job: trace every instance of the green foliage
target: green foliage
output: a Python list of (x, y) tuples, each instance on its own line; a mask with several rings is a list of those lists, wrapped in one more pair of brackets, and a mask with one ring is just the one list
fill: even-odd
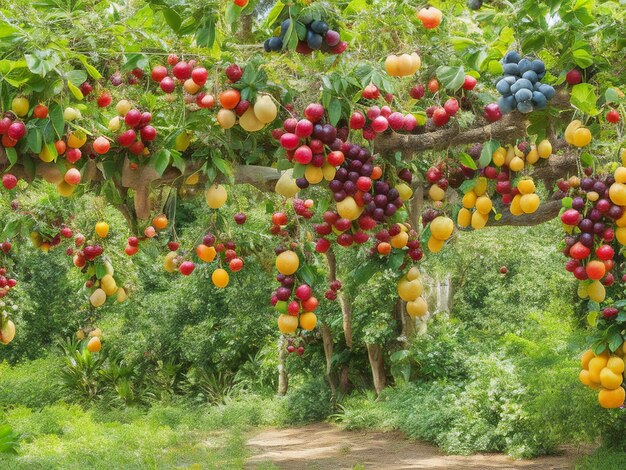
[(4, 408), (21, 405), (35, 409), (39, 409), (65, 398), (61, 385), (59, 371), (62, 361), (59, 357), (49, 356), (31, 361), (26, 361), (16, 366), (10, 366), (7, 362), (0, 363), (0, 407)]
[(322, 420), (331, 414), (332, 410), (331, 394), (326, 382), (320, 378), (315, 379), (311, 379), (300, 387), (289, 392), (284, 403), (283, 412), (283, 420), (285, 424), (290, 424), (295, 425), (306, 424)]

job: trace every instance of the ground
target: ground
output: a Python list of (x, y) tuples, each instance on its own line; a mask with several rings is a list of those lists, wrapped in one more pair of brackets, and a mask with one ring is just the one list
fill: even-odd
[(537, 470), (541, 469), (562, 470), (573, 468), (576, 460), (582, 456), (574, 449), (565, 449), (561, 455), (545, 457), (526, 461), (514, 460), (502, 455), (447, 456), (441, 453), (435, 446), (405, 439), (401, 434), (393, 432), (366, 432), (344, 431), (333, 425), (321, 423), (298, 428), (268, 429), (254, 435), (246, 442), (253, 455), (246, 462), (246, 468), (313, 469), (375, 469), (384, 468), (388, 470), (421, 469), (444, 469), (448, 470), (475, 469)]

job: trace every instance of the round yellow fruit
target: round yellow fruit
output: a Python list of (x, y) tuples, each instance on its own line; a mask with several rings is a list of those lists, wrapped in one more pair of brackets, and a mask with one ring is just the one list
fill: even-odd
[(598, 303), (604, 302), (606, 295), (606, 291), (604, 286), (599, 280), (595, 280), (587, 287), (588, 294), (590, 299)]
[(392, 237), (390, 242), (393, 248), (395, 248), (399, 249), (403, 248), (407, 245), (409, 237), (407, 232), (400, 232), (399, 234), (393, 237)]
[(534, 165), (539, 159), (540, 158), (536, 148), (532, 147), (528, 154), (527, 154), (525, 159), (528, 164)]
[(614, 390), (608, 390), (604, 389), (600, 390), (598, 397), (598, 401), (602, 407), (608, 409), (613, 408), (617, 408), (621, 407), (624, 403), (626, 396), (626, 392), (623, 387), (619, 387)]
[(87, 348), (91, 353), (98, 353), (101, 349), (101, 341), (99, 337), (95, 336), (90, 339), (88, 343)]
[(192, 133), (188, 132), (182, 132), (176, 136), (174, 146), (176, 151), (182, 152), (186, 151), (190, 144), (192, 139)]
[(310, 331), (314, 329), (317, 323), (317, 318), (314, 312), (306, 312), (299, 315), (299, 324), (301, 328), (305, 330)]
[(520, 201), (522, 196), (518, 193), (512, 200), (511, 205), (510, 203), (509, 209), (510, 213), (515, 216), (523, 214), (524, 212), (521, 208)]
[(592, 138), (591, 132), (586, 128), (583, 127), (576, 130), (573, 134), (573, 144), (577, 147), (583, 147), (587, 145), (591, 142)]
[(329, 181), (333, 180), (335, 176), (336, 172), (336, 167), (335, 167), (327, 162), (326, 161), (322, 167), (322, 171), (324, 180)]
[(616, 374), (621, 374), (624, 372), (625, 366), (624, 361), (622, 358), (615, 356), (611, 356), (613, 357), (610, 357), (607, 363), (606, 367)]
[(116, 297), (116, 301), (119, 303), (122, 303), (126, 301), (127, 299), (127, 293), (125, 289), (120, 287), (120, 288), (117, 289)]
[(459, 210), (457, 217), (457, 225), (460, 227), (465, 228), (469, 226), (471, 222), (472, 214), (467, 208), (464, 207)]
[(177, 267), (174, 261), (178, 254), (174, 251), (169, 251), (165, 257), (163, 264), (164, 269), (168, 272), (172, 273), (176, 271)]
[(0, 333), (0, 342), (6, 345), (10, 343), (14, 339), (16, 332), (16, 328), (14, 323), (9, 319), (7, 319), (2, 326)]
[(534, 213), (538, 208), (540, 204), (540, 199), (537, 194), (533, 193), (534, 194), (525, 194), (521, 197), (519, 202), (521, 210), (525, 213), (528, 214)]
[(257, 117), (252, 107), (249, 107), (245, 112), (239, 119), (239, 124), (242, 128), (248, 132), (256, 132), (262, 129), (264, 125)]
[(356, 220), (360, 216), (363, 211), (363, 208), (359, 207), (354, 199), (350, 195), (344, 199), (336, 204), (337, 209), (337, 213), (343, 218), (350, 220)]
[(615, 182), (610, 186), (609, 191), (609, 196), (611, 200), (614, 204), (623, 206), (626, 205), (626, 184), (621, 183), (619, 182)]
[(281, 314), (278, 319), (278, 327), (281, 333), (286, 334), (294, 334), (299, 324), (298, 317), (285, 314)]
[(120, 116), (125, 116), (132, 107), (131, 103), (127, 100), (123, 100), (125, 99), (119, 101), (116, 105), (116, 110)]
[(26, 116), (29, 110), (29, 100), (24, 97), (18, 96), (13, 99), (11, 109), (18, 117), (22, 117)]
[(106, 299), (106, 294), (104, 290), (100, 288), (98, 288), (92, 293), (90, 297), (90, 301), (93, 307), (99, 307), (105, 303)]
[(518, 172), (524, 169), (524, 161), (519, 157), (515, 156), (511, 161), (509, 164), (509, 167), (511, 171)]
[(482, 214), (488, 214), (492, 211), (493, 204), (491, 200), (487, 195), (483, 195), (483, 196), (478, 197), (475, 204), (476, 210)]
[(430, 230), (433, 238), (438, 240), (443, 241), (447, 240), (452, 234), (454, 229), (454, 225), (453, 220), (449, 218), (444, 216), (437, 216), (430, 224)]
[(432, 253), (436, 253), (440, 251), (443, 247), (446, 241), (442, 241), (435, 238), (431, 236), (428, 241), (427, 246), (428, 248)]
[(587, 370), (581, 370), (579, 374), (579, 379), (581, 383), (587, 386), (591, 386), (593, 384), (592, 383), (589, 376), (589, 371)]
[(478, 211), (476, 211), (472, 214), (471, 221), (471, 225), (473, 229), (478, 230), (479, 230), (485, 227), (489, 217), (489, 214), (483, 214)]
[(445, 191), (435, 184), (434, 184), (430, 186), (428, 193), (429, 198), (434, 201), (442, 201), (445, 197)]
[(278, 180), (275, 186), (275, 192), (280, 195), (286, 198), (290, 198), (295, 196), (298, 193), (299, 189), (296, 183), (296, 181), (292, 176), (292, 169), (288, 169), (290, 170), (285, 171)]
[(488, 182), (487, 178), (483, 177), (478, 177), (475, 184), (473, 190), (476, 196), (482, 196), (486, 191), (488, 187)]
[(306, 165), (305, 172), (304, 176), (309, 183), (314, 185), (320, 183), (324, 178), (324, 174), (322, 168), (311, 165)]
[(419, 297), (413, 301), (409, 301), (406, 305), (406, 309), (407, 313), (411, 318), (422, 317), (428, 312), (428, 306), (426, 301), (421, 297)]
[(567, 142), (568, 143), (572, 145), (574, 144), (574, 134), (578, 129), (582, 127), (582, 122), (579, 120), (573, 120), (567, 127), (564, 133), (564, 136)]
[(536, 188), (533, 180), (531, 179), (523, 179), (519, 181), (517, 185), (517, 189), (519, 190), (522, 195), (531, 194), (535, 192)]
[(472, 190), (471, 190), (466, 193), (465, 194), (462, 199), (462, 204), (464, 208), (471, 209), (475, 207), (477, 199), (476, 193)]
[(220, 109), (217, 114), (217, 120), (219, 125), (224, 129), (229, 129), (233, 127), (236, 123), (237, 117), (233, 111), (225, 109)]
[(420, 278), (420, 272), (418, 267), (414, 266), (407, 272), (406, 276), (407, 280), (412, 281)]
[(116, 293), (118, 289), (115, 279), (110, 274), (106, 274), (100, 281), (100, 286), (107, 296), (110, 296)]
[(109, 226), (106, 222), (102, 221), (99, 221), (95, 226), (95, 231), (97, 235), (101, 238), (105, 238), (108, 236), (109, 230)]
[(492, 155), (492, 160), (495, 166), (499, 167), (503, 165), (505, 163), (506, 159), (507, 152), (505, 148), (501, 147), (499, 147)]
[(229, 282), (229, 276), (227, 271), (221, 268), (217, 268), (212, 274), (211, 278), (214, 285), (219, 288), (223, 288), (227, 286)]
[(256, 100), (254, 107), (254, 113), (259, 121), (264, 124), (267, 124), (271, 122), (277, 117), (278, 111), (276, 105), (272, 99), (269, 95), (262, 95)]
[(397, 285), (397, 291), (400, 298), (405, 301), (412, 301), (416, 299), (423, 294), (423, 285), (419, 279), (414, 279), (412, 282), (405, 278), (401, 278)]
[(544, 158), (549, 158), (552, 153), (552, 146), (550, 141), (546, 139), (544, 139), (538, 144), (537, 149), (537, 150), (539, 157)]
[(226, 190), (224, 186), (220, 184), (213, 184), (206, 190), (205, 196), (206, 202), (209, 207), (213, 209), (218, 209), (223, 206), (227, 199), (227, 194)]
[(287, 250), (279, 254), (276, 259), (276, 267), (279, 272), (284, 275), (292, 275), (298, 270), (299, 266), (299, 259), (297, 254), (291, 250)]
[(626, 167), (622, 166), (618, 166), (615, 171), (614, 174), (615, 181), (618, 183), (626, 183)]
[(413, 194), (413, 191), (409, 185), (405, 183), (401, 183), (397, 185), (396, 184), (395, 188), (399, 193), (400, 197), (402, 201), (406, 201), (410, 200)]
[(600, 375), (600, 383), (603, 388), (610, 390), (614, 390), (621, 386), (623, 378), (620, 372), (618, 375), (607, 367), (606, 367), (601, 370)]

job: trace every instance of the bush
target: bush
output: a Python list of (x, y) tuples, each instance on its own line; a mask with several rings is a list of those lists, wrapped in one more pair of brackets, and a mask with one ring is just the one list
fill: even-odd
[(0, 408), (21, 405), (36, 409), (39, 409), (67, 397), (67, 395), (61, 386), (59, 373), (62, 362), (59, 357), (50, 356), (12, 366), (5, 362), (0, 364)]
[(298, 425), (322, 421), (332, 413), (331, 391), (325, 381), (320, 378), (316, 378), (305, 383), (300, 387), (290, 389), (283, 404), (283, 423), (289, 425)]

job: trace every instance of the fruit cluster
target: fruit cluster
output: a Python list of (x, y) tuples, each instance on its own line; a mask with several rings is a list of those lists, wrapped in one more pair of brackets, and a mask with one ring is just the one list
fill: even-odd
[[(109, 81), (113, 87), (119, 87), (125, 83), (129, 85), (139, 85), (141, 80), (144, 78), (144, 71), (140, 68), (136, 67), (129, 72), (123, 74), (119, 71), (115, 72), (109, 77)], [(84, 97), (85, 96), (89, 95), (93, 89), (93, 88), (89, 82), (85, 82), (79, 87)]]
[(151, 79), (159, 84), (162, 91), (168, 95), (172, 94), (175, 91), (177, 84), (181, 84), (186, 96), (185, 101), (189, 103), (195, 102), (201, 108), (211, 108), (214, 104), (214, 98), (201, 90), (206, 83), (208, 78), (208, 72), (204, 67), (198, 66), (196, 61), (192, 59), (188, 61), (180, 60), (176, 54), (169, 54), (167, 61), (171, 68), (171, 72), (165, 65), (156, 65), (152, 68), (151, 75)]
[[(346, 41), (341, 41), (340, 33), (330, 28), (326, 21), (300, 18), (300, 22), (306, 27), (303, 29), (296, 28), (291, 34), (298, 34), (298, 42), (296, 48), (296, 52), (307, 55), (317, 50), (325, 53), (340, 54), (346, 50), (348, 45)], [(285, 39), (287, 33), (292, 27), (292, 20), (288, 18), (281, 22), (279, 34), (268, 39), (264, 42), (264, 50), (267, 52), (277, 52), (282, 50), (286, 46)]]
[(391, 225), (388, 229), (381, 229), (375, 235), (375, 242), (371, 249), (372, 253), (377, 253), (381, 255), (389, 255), (393, 249), (402, 250), (407, 247), (406, 256), (414, 262), (421, 260), (423, 255), (417, 233), (408, 223), (396, 223)]
[(611, 354), (606, 350), (600, 354), (596, 354), (591, 350), (586, 351), (583, 355), (581, 361), (582, 370), (579, 375), (579, 380), (585, 385), (595, 390), (599, 390), (598, 395), (599, 404), (604, 408), (618, 408), (623, 406), (626, 398), (626, 391), (623, 387), (625, 363), (623, 358), (626, 351), (626, 342), (618, 348), (615, 354)]
[(535, 109), (544, 109), (555, 94), (555, 89), (550, 85), (541, 83), (546, 71), (544, 62), (538, 59), (523, 58), (516, 51), (509, 51), (503, 59), (503, 71), (504, 75), (496, 84), (496, 89), (502, 96), (498, 101), (499, 112), (506, 114), (516, 109), (522, 113), (529, 113)]
[[(122, 147), (127, 148), (130, 154), (137, 156), (147, 155), (149, 152), (146, 147), (156, 138), (157, 132), (155, 128), (149, 124), (152, 118), (151, 112), (142, 112), (137, 109), (132, 107), (131, 103), (126, 100), (121, 100), (116, 105), (116, 110), (118, 114), (109, 121), (108, 126), (109, 130), (113, 132), (122, 131), (117, 136), (117, 143)], [(106, 154), (110, 148), (110, 143), (105, 137), (99, 137), (93, 142), (92, 146), (95, 153), (101, 155)], [(125, 130), (121, 131), (122, 127), (123, 122)]]
[(249, 101), (242, 99), (239, 90), (230, 88), (220, 93), (219, 98), (221, 108), (218, 112), (217, 117), (218, 124), (224, 129), (229, 129), (233, 127), (238, 123), (242, 129), (248, 132), (256, 132), (262, 129), (276, 118), (278, 113), (278, 109), (271, 96), (267, 94), (258, 94), (253, 106)]
[(584, 126), (581, 121), (577, 120), (572, 120), (569, 124), (565, 130), (564, 135), (566, 142), (579, 148), (584, 147), (591, 143), (592, 139), (592, 135), (589, 129)]
[(413, 265), (405, 275), (400, 278), (397, 284), (397, 291), (399, 296), (406, 304), (406, 313), (412, 318), (422, 318), (428, 311), (428, 304), (422, 296), (424, 290), (419, 269)]
[[(167, 228), (169, 222), (167, 218), (164, 214), (159, 214), (153, 218), (152, 223), (144, 229), (144, 237), (140, 238), (133, 236), (128, 237), (125, 252), (128, 256), (133, 256), (139, 252), (139, 242), (148, 239), (154, 238), (157, 234), (157, 230), (163, 230)], [(173, 252), (178, 249), (178, 243), (174, 241), (167, 244)]]
[(389, 76), (396, 77), (401, 77), (413, 75), (421, 68), (421, 58), (415, 51), (411, 54), (405, 53), (399, 56), (394, 54), (388, 56), (385, 61), (385, 68)]
[(310, 286), (302, 281), (296, 288), (297, 273), (300, 263), (297, 253), (291, 250), (285, 250), (277, 249), (276, 267), (279, 273), (276, 278), (280, 285), (272, 294), (271, 303), (279, 313), (278, 326), (282, 334), (289, 335), (294, 334), (299, 326), (303, 330), (310, 331), (314, 329), (318, 320), (314, 312), (319, 303)]
[(340, 280), (334, 279), (329, 285), (329, 289), (326, 291), (324, 295), (325, 299), (330, 300), (328, 301), (333, 301), (337, 299), (337, 293), (343, 286)]
[[(6, 112), (0, 121), (0, 134), (2, 138), (1, 142), (3, 147), (8, 148), (15, 147), (20, 139), (25, 138), (27, 134), (27, 129), (25, 123), (20, 118), (26, 117), (30, 108), (28, 100), (24, 97), (18, 96), (12, 100), (11, 112)], [(37, 114), (33, 115), (38, 118), (43, 112), (39, 110)], [(45, 113), (47, 117), (47, 107)]]
[(359, 111), (354, 111), (349, 120), (349, 127), (353, 130), (361, 130), (364, 138), (369, 141), (373, 140), (377, 135), (384, 132), (388, 129), (398, 132), (404, 131), (411, 132), (417, 128), (418, 124), (414, 115), (410, 113), (404, 115), (399, 112), (393, 112), (389, 106), (381, 106), (373, 105), (366, 111), (365, 115)]

